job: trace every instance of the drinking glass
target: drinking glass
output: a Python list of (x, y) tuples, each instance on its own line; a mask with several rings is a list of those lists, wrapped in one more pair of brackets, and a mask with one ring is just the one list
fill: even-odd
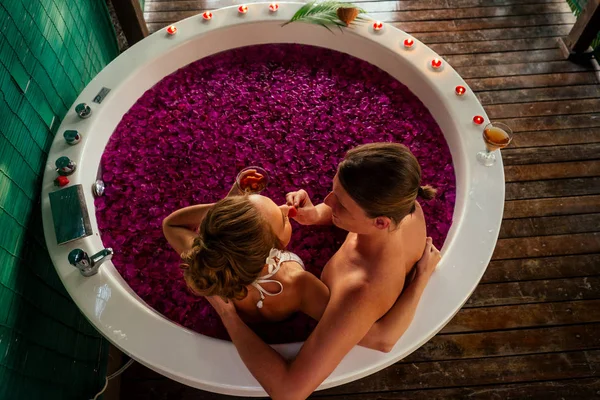
[(492, 122), (485, 127), (483, 133), (483, 139), (486, 146), (486, 150), (477, 153), (477, 160), (483, 165), (487, 167), (494, 165), (496, 161), (495, 151), (504, 148), (512, 141), (512, 130), (505, 124), (496, 122)]

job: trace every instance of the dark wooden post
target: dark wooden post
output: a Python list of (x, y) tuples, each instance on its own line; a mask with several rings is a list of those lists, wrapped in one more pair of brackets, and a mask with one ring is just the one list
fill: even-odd
[(575, 24), (567, 37), (559, 41), (561, 49), (566, 58), (575, 61), (583, 59), (587, 59), (591, 57), (591, 50), (588, 49), (600, 30), (600, 0), (589, 0), (585, 8), (578, 17)]
[(139, 0), (112, 0), (112, 2), (114, 9), (124, 34), (127, 39), (129, 46), (131, 46), (137, 42), (148, 36), (148, 31), (146, 23), (143, 16), (143, 11), (141, 9)]

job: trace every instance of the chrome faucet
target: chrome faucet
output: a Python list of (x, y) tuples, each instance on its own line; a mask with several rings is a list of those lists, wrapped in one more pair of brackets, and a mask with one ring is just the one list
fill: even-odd
[(81, 249), (75, 249), (70, 252), (68, 257), (69, 263), (78, 268), (83, 276), (88, 277), (96, 274), (101, 264), (112, 259), (113, 252), (112, 248), (106, 248), (91, 256)]

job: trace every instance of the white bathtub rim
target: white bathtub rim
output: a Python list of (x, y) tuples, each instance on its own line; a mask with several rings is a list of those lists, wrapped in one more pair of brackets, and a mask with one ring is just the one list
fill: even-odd
[[(102, 322), (86, 315), (95, 326), (114, 344), (126, 353), (153, 369), (161, 373), (186, 384), (208, 390), (229, 394), (257, 396), (264, 395), (264, 391), (259, 386), (253, 385), (245, 385), (239, 386), (227, 384), (222, 384), (203, 379), (197, 376), (184, 376), (182, 372), (164, 365), (157, 366), (155, 362), (151, 360), (144, 354), (137, 352), (128, 352), (128, 346), (113, 332), (107, 331), (106, 326), (102, 325)], [(319, 389), (323, 389), (345, 383), (357, 379), (384, 368), (413, 351), (425, 342), (444, 326), (460, 308), (468, 298), (474, 289), (486, 268), (482, 268), (479, 273), (475, 282), (469, 292), (464, 295), (459, 307), (455, 309), (454, 313), (443, 320), (439, 320), (434, 329), (430, 331), (427, 338), (403, 349), (402, 353), (396, 354), (390, 353), (391, 356), (383, 356), (385, 360), (365, 368), (358, 372), (338, 374), (334, 379), (328, 378)], [(74, 299), (80, 308), (87, 309), (80, 296), (79, 288), (90, 284), (95, 281), (102, 282), (116, 278), (110, 275), (117, 272), (112, 265), (108, 268), (103, 268), (98, 276), (91, 278), (82, 278), (77, 276), (78, 272), (70, 266), (65, 264), (65, 259), (51, 252), (51, 255), (59, 273), (61, 279), (65, 285), (69, 293)], [(47, 194), (51, 189), (50, 185), (54, 177), (52, 164), (57, 154), (66, 152), (61, 152), (65, 147), (60, 145), (62, 132), (70, 126), (78, 126), (80, 131), (85, 131), (85, 123), (83, 124), (73, 116), (73, 109), (71, 109), (62, 124), (52, 149), (50, 153), (44, 179), (42, 205), (44, 216), (44, 228), (47, 242), (49, 243), (49, 251), (54, 237), (54, 233), (52, 227), (48, 223), (52, 221), (47, 214)], [(85, 101), (94, 106), (94, 103), (89, 103), (89, 94), (95, 94), (96, 88), (91, 89), (102, 77), (102, 73), (95, 78), (81, 94), (75, 103)], [(189, 335), (193, 335), (200, 336), (167, 320), (155, 311), (146, 309), (152, 314), (154, 319), (159, 319), (161, 324), (175, 327)], [(496, 178), (502, 177), (501, 182), (504, 182), (501, 161), (496, 166), (486, 171), (484, 175), (493, 171)], [(192, 23), (196, 24), (201, 16), (195, 16), (181, 22), (177, 23), (178, 27), (184, 28)], [(462, 216), (467, 212), (466, 208), (469, 203), (468, 200), (459, 205), (458, 200), (459, 195), (457, 192), (457, 205)], [(498, 224), (494, 228), (495, 232), (493, 232), (494, 244), (499, 230), (499, 222), (501, 219), (502, 208), (500, 208), (500, 214), (495, 214)], [(124, 287), (127, 293), (121, 293), (126, 297), (130, 296), (135, 303), (136, 299), (141, 300), (128, 287)], [(456, 232), (460, 232), (464, 219), (454, 223), (450, 233)], [(206, 337), (202, 337), (202, 342), (214, 345), (220, 344), (222, 341)], [(89, 240), (84, 240), (86, 243), (92, 241), (96, 246), (99, 240), (97, 233)], [(86, 198), (91, 212), (94, 212), (93, 203), (90, 203), (90, 196), (86, 191)], [(226, 12), (227, 9), (212, 11), (216, 18), (221, 13)], [(449, 74), (455, 72), (447, 65), (445, 69), (442, 73)], [(444, 248), (444, 252), (450, 252), (454, 241), (451, 241), (448, 246)], [(79, 180), (80, 170), (72, 178), (74, 184)], [(299, 346), (299, 343), (294, 345), (275, 346), (278, 350), (283, 351), (281, 347), (288, 347)], [(479, 114), (488, 120), (480, 105), (479, 106)], [(134, 75), (130, 74), (123, 81), (125, 82), (131, 79), (135, 79)], [(284, 3), (280, 3), (281, 5), (279, 15), (283, 15)], [(244, 23), (251, 23), (258, 22), (249, 18)], [(466, 180), (470, 180), (476, 177), (467, 174)], [(501, 188), (502, 204), (504, 196), (503, 184)], [(153, 36), (164, 35), (164, 29)], [(145, 42), (141, 42), (132, 48), (133, 50)], [(83, 247), (79, 241), (74, 247)], [(461, 84), (468, 88), (462, 79), (460, 79)], [(415, 40), (417, 46), (425, 46)], [(391, 26), (386, 26), (386, 35)], [(85, 149), (85, 143), (81, 143), (81, 148)], [(359, 352), (370, 351), (363, 349), (358, 349)], [(249, 7), (261, 6), (259, 4), (254, 4)], [(467, 88), (467, 92), (472, 95), (472, 91)], [(409, 36), (400, 31), (400, 35)], [(236, 9), (237, 5), (228, 9)], [(115, 64), (120, 57), (111, 64)], [(178, 36), (171, 38), (177, 40)], [(295, 8), (301, 5), (295, 4)], [(106, 69), (110, 71), (110, 65)], [(496, 190), (495, 195), (500, 194)], [(392, 30), (396, 35), (398, 32)], [(490, 261), (488, 257), (486, 264)], [(409, 328), (407, 334), (412, 330)], [(233, 347), (229, 342), (228, 346)], [(269, 14), (269, 18), (274, 17)], [(84, 184), (84, 189), (88, 189)], [(75, 146), (73, 149), (78, 150)], [(96, 228), (94, 232), (98, 232)], [(141, 304), (133, 304), (138, 306)], [(266, 6), (267, 3), (262, 3)]]

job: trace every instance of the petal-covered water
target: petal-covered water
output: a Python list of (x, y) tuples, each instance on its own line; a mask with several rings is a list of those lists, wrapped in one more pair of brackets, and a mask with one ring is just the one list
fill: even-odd
[[(419, 160), (423, 170), (423, 183), (438, 188), (438, 199), (423, 204), (429, 233), (439, 248), (443, 243), (451, 223), (455, 199), (455, 181), (450, 152), (441, 131), (426, 107), (403, 85), (373, 65), (339, 52), (304, 45), (281, 44), (254, 46), (232, 50), (199, 60), (166, 77), (143, 95), (123, 118), (111, 138), (102, 157), (103, 179), (107, 186), (105, 196), (96, 200), (97, 219), (104, 245), (115, 249), (113, 263), (132, 289), (152, 307), (173, 321), (205, 335), (228, 338), (218, 316), (205, 299), (190, 295), (186, 290), (179, 267), (180, 259), (162, 236), (161, 220), (175, 210), (192, 204), (214, 202), (225, 196), (239, 171), (246, 166), (260, 165), (270, 174), (270, 184), (263, 194), (282, 205), (286, 192), (306, 188), (315, 203), (321, 202), (330, 189), (337, 166), (347, 150), (359, 144), (380, 141), (395, 141), (407, 145)], [(302, 257), (309, 270), (317, 275), (344, 239), (345, 233), (332, 227), (302, 227), (294, 223), (295, 228), (289, 248)], [(285, 322), (253, 327), (270, 343), (304, 341), (316, 323), (309, 318), (298, 315)]]

